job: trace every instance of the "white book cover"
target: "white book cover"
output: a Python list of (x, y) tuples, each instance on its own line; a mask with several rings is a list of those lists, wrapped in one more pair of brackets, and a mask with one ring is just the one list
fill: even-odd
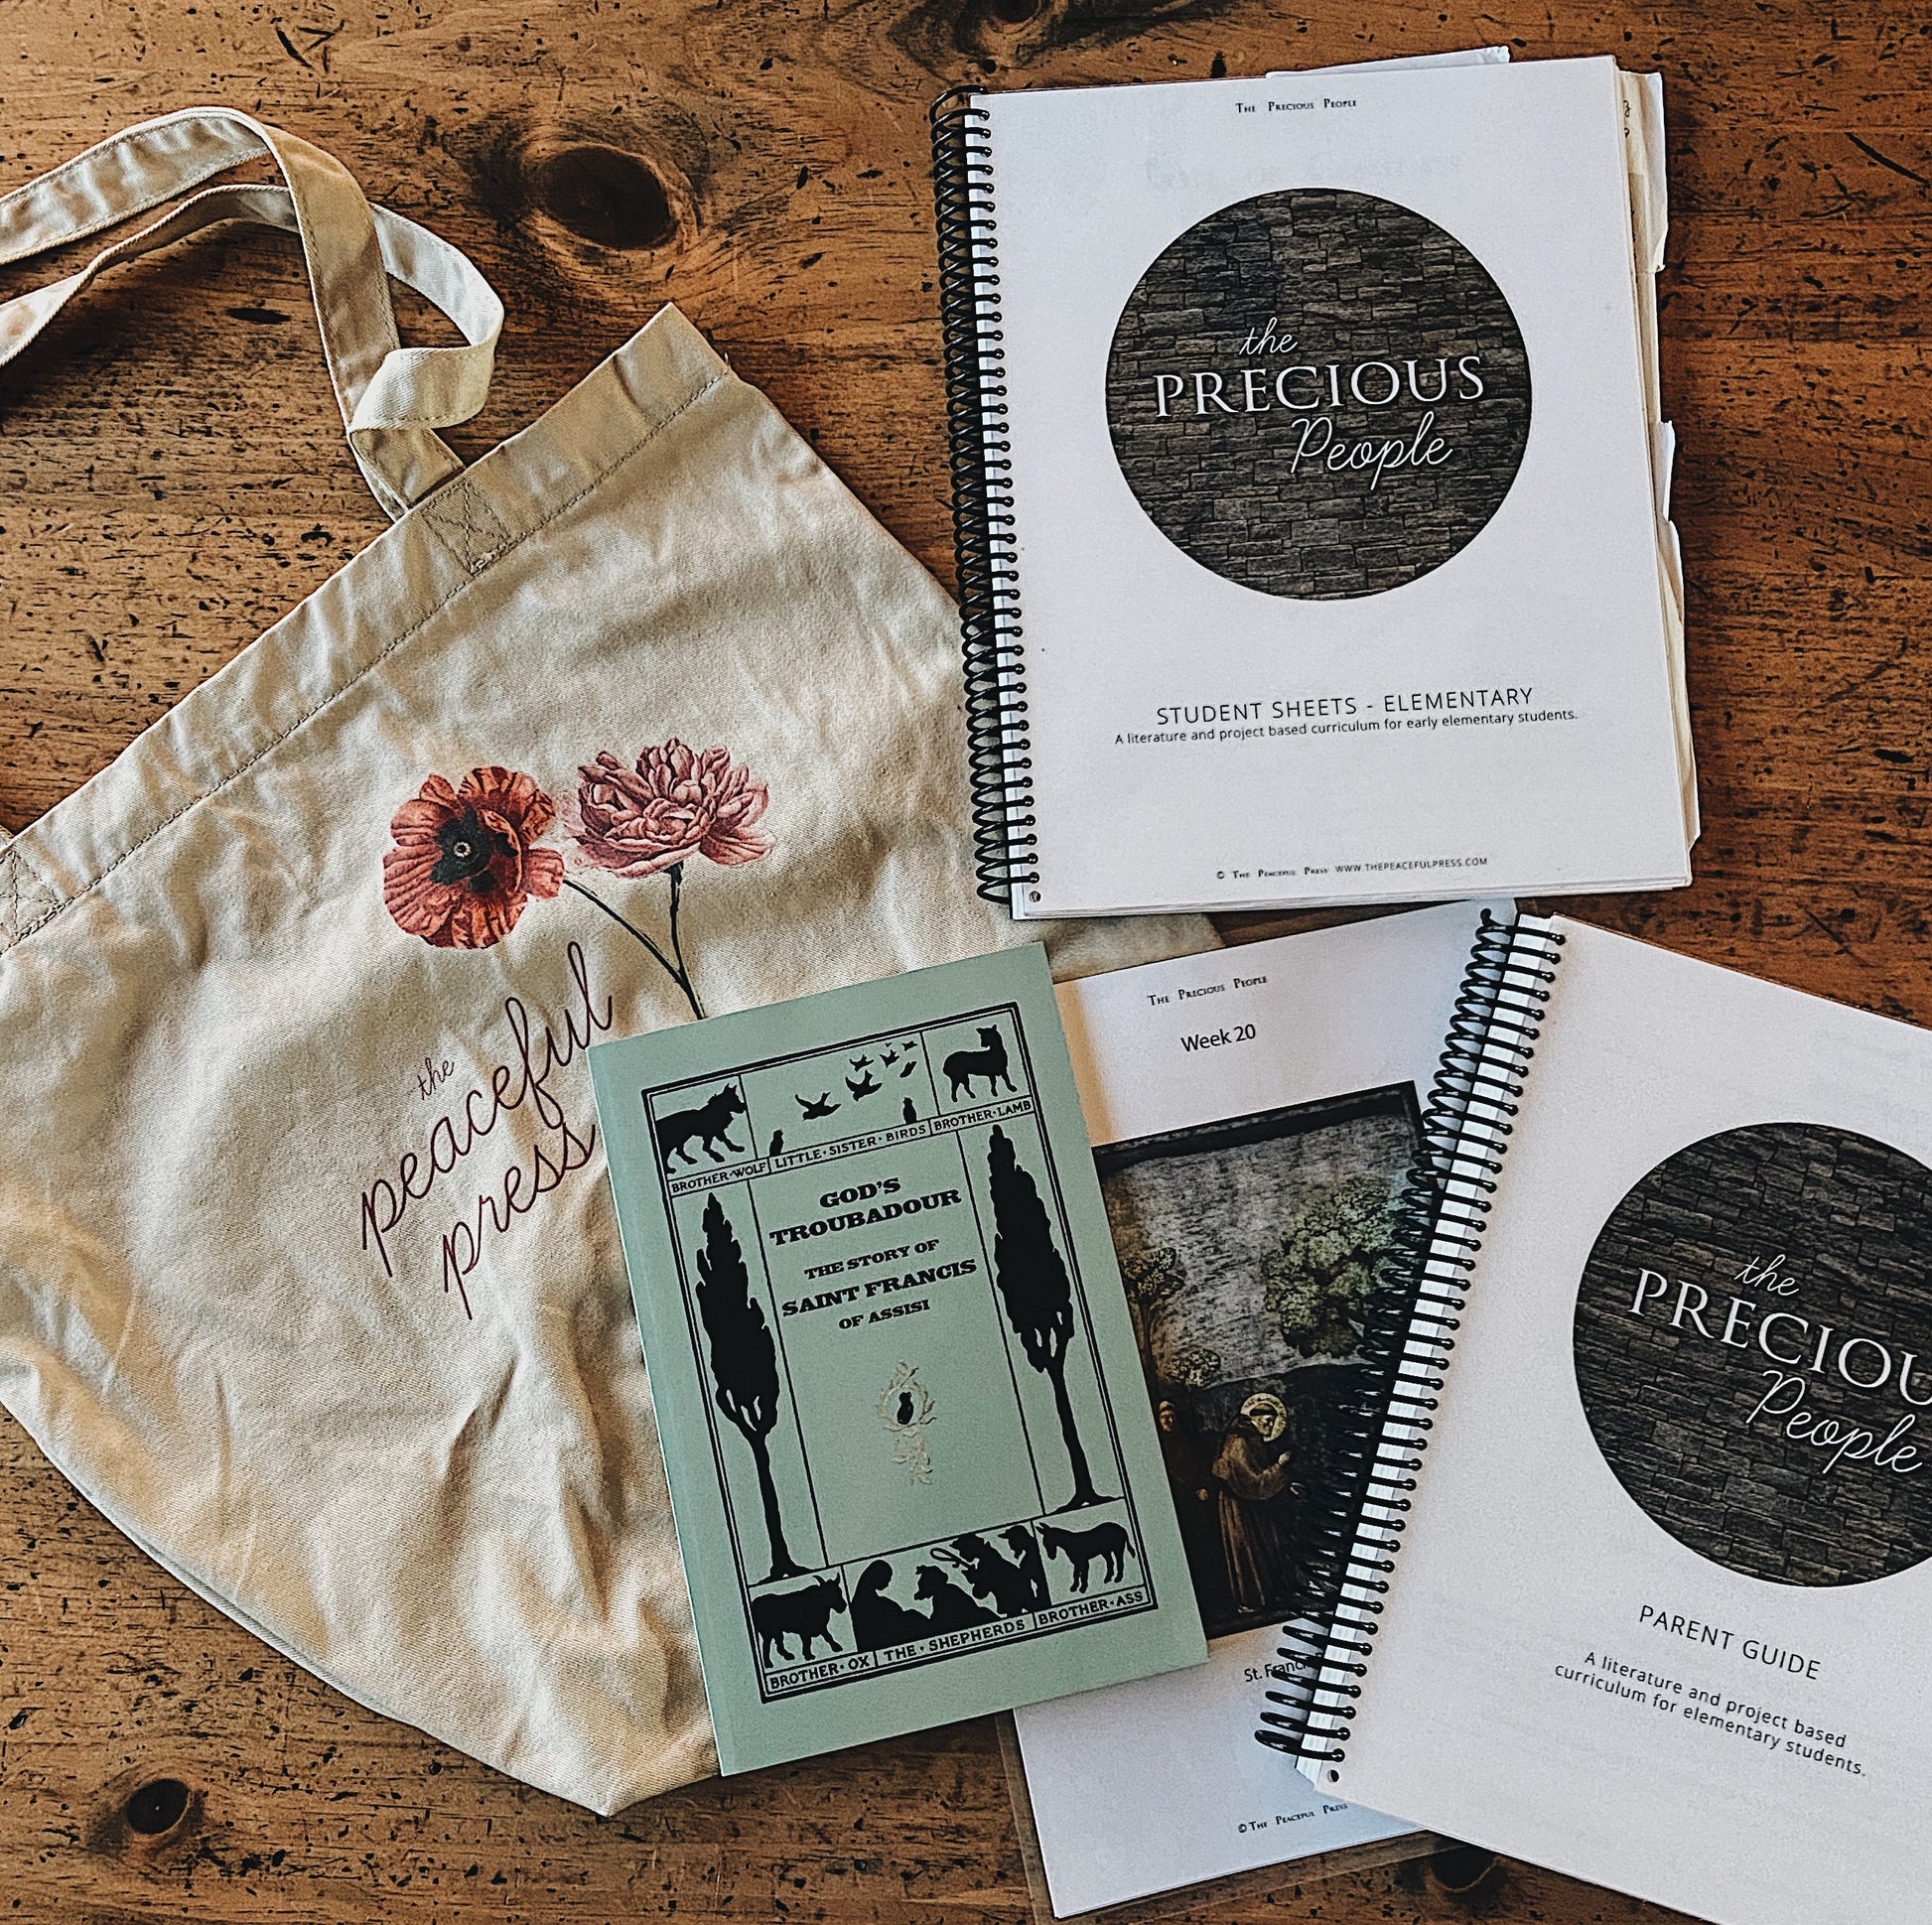
[(1932, 1040), (1924, 1032), (1562, 919), (1546, 926), (1562, 940), (1410, 1509), (1339, 1759), (1309, 1765), (1324, 1791), (1390, 1808), (1474, 1842), (1728, 1925), (1863, 1925), (1927, 1916), (1925, 1740), (1932, 1691), (1922, 1652), (1932, 1594)]
[(1289, 1618), (1302, 1602), (1297, 1547), (1334, 1434), (1322, 1435), (1352, 1369), (1345, 1304), (1333, 1329), (1314, 1313), (1346, 1265), (1309, 1263), (1310, 1227), (1353, 1222), (1374, 1235), (1419, 1146), (1415, 1132), (1478, 920), (1477, 906), (1459, 903), (1066, 983), (1057, 992), (1209, 1644), (1206, 1666), (1025, 1708), (1014, 1719), (1052, 1915), (1063, 1918), (1209, 1879), (1410, 1835), (1412, 1827), (1321, 1793), (1282, 1754), (1255, 1743), (1256, 1713)]
[(1675, 549), (1661, 523), (1670, 436), (1657, 416), (1648, 292), (1663, 206), (1656, 171), (1656, 98), (1601, 58), (971, 96), (985, 159), (974, 197), (982, 268), (997, 272), (981, 304), (995, 468), (998, 625), (1020, 630), (1005, 671), (1016, 833), (1014, 910), (1022, 915), (1384, 900), (1686, 883), (1695, 812), (1676, 639)]

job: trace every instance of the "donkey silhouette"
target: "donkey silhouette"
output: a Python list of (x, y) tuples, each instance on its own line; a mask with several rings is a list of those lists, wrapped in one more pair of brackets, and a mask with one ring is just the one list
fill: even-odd
[(1102, 1582), (1117, 1582), (1123, 1579), (1125, 1559), (1138, 1558), (1122, 1525), (1111, 1520), (1085, 1531), (1073, 1532), (1042, 1523), (1036, 1528), (1048, 1559), (1064, 1554), (1072, 1573), (1071, 1590), (1077, 1595), (1087, 1590), (1091, 1567), (1097, 1559), (1102, 1561)]

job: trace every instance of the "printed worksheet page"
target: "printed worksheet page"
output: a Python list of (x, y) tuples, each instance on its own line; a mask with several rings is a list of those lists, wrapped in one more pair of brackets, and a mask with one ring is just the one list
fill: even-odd
[(1388, 1234), (1390, 1204), (1418, 1149), (1417, 1126), (1478, 919), (1479, 906), (1457, 904), (1064, 984), (1058, 994), (1209, 1649), (1207, 1667), (1026, 1708), (1016, 1720), (1052, 1909), (1061, 1917), (1211, 1877), (1406, 1834), (1410, 1827), (1322, 1794), (1253, 1736), (1283, 1623), (1305, 1603), (1303, 1552), (1335, 1437), (1335, 1408), (1354, 1382), (1363, 1296)]

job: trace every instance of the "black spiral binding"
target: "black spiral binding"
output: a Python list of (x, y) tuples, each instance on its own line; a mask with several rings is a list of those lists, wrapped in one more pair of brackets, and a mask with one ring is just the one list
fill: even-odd
[(1501, 922), (1484, 911), (1422, 1121), (1423, 1151), (1396, 1206), (1389, 1284), (1372, 1302), (1362, 1343), (1364, 1393), (1344, 1418), (1336, 1486), (1322, 1495), (1328, 1508), (1312, 1529), (1307, 1617), (1285, 1627), (1280, 1667), (1270, 1671), (1282, 1688), (1267, 1690), (1258, 1740), (1302, 1758), (1332, 1765), (1341, 1761), (1421, 1464), (1483, 1230), (1566, 937), (1541, 922)]
[(961, 615), (976, 868), (981, 895), (1010, 906), (1016, 890), (1037, 882), (1035, 827), (1010, 481), (1011, 477), (990, 140), (986, 112), (971, 89), (960, 88), (936, 100), (930, 115), (938, 245), (957, 583)]

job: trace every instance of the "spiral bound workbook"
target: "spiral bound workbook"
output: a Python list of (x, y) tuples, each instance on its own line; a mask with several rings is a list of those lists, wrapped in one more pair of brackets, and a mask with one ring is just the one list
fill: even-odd
[(1913, 1658), (1932, 1610), (1932, 1482), (1922, 1418), (1932, 1399), (1932, 1041), (1924, 1032), (1569, 921), (1484, 918), (1454, 1011), (1383, 1287), (1347, 1465), (1315, 1494), (1333, 1548), (1314, 1606), (1291, 1624), (1259, 1732), (1329, 1794), (1728, 1925), (1828, 1925), (1924, 1916), (1932, 1681)]
[(1682, 665), (1681, 580), (1667, 504), (1673, 440), (1659, 402), (1654, 286), (1665, 231), (1662, 85), (1601, 60), (1416, 64), (1146, 86), (948, 94), (933, 109), (933, 140), (957, 561), (981, 890), (1022, 916), (1416, 899), (1685, 884), (1698, 823)]

